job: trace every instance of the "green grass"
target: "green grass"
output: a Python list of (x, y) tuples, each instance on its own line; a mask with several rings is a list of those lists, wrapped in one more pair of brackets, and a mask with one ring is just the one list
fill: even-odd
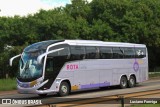
[(16, 79), (15, 78), (11, 79), (9, 78), (7, 79), (0, 79), (0, 91), (2, 91), (15, 90), (16, 88)]
[(136, 105), (132, 105), (128, 107), (160, 107), (160, 104), (138, 104)]
[(156, 72), (155, 74), (154, 72), (149, 74), (149, 78), (160, 77), (160, 72)]

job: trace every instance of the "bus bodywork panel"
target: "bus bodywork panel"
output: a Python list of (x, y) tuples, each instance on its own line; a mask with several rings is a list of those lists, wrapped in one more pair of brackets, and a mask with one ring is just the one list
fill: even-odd
[[(55, 49), (64, 48), (64, 49), (59, 52), (54, 52), (56, 53), (46, 55), (43, 59), (43, 70), (41, 74), (35, 74), (40, 76), (37, 77), (39, 78), (32, 79), (30, 82), (29, 80), (25, 81), (21, 81), (21, 79), (17, 78), (17, 83), (18, 83), (17, 87), (19, 93), (32, 93), (43, 94), (48, 93), (59, 92), (59, 88), (62, 81), (68, 81), (70, 86), (71, 90), (72, 91), (90, 88), (103, 87), (108, 86), (119, 85), (121, 77), (125, 75), (129, 81), (130, 75), (134, 75), (136, 79), (136, 82), (142, 82), (146, 80), (148, 80), (148, 57), (146, 46), (144, 45), (139, 44), (121, 43), (110, 42), (94, 41), (88, 41), (66, 40), (64, 41), (50, 41), (45, 47), (46, 52), (48, 52)], [(145, 52), (146, 56), (142, 58), (111, 58), (107, 59), (101, 58), (100, 57), (101, 48), (107, 47), (112, 48), (111, 51), (114, 55), (114, 49), (111, 47), (116, 47), (115, 50), (120, 48), (124, 48), (124, 52), (127, 47), (131, 48), (135, 50), (135, 54), (139, 54), (140, 56), (143, 52), (144, 51), (138, 48), (142, 48), (146, 50)], [(87, 60), (87, 56), (86, 54), (84, 58), (76, 60), (71, 59), (72, 55), (71, 46), (77, 47), (81, 47), (81, 45), (84, 49), (84, 53), (87, 53), (87, 48), (85, 47), (95, 47), (96, 51), (99, 55), (99, 58), (92, 59), (88, 58)], [(30, 69), (28, 70), (36, 70), (39, 68), (35, 69), (38, 66), (33, 66), (34, 60), (31, 60), (32, 57), (28, 57), (30, 54), (25, 54), (28, 55), (27, 58), (31, 58), (29, 61), (22, 59), (22, 60), (25, 66), (24, 70), (28, 68)], [(35, 51), (34, 49), (30, 48), (26, 48), (27, 53), (29, 49), (33, 52)], [(60, 55), (62, 56), (55, 57), (55, 55)], [(25, 56), (22, 53), (22, 58)], [(25, 78), (27, 77), (23, 76), (21, 76)], [(81, 52), (83, 53), (81, 49), (80, 54)], [(22, 71), (21, 68), (20, 66), (20, 70)], [(34, 56), (37, 54), (33, 54)]]
[[(78, 61), (78, 63), (69, 63), (65, 64), (63, 68), (61, 73), (59, 74), (57, 78), (68, 78), (70, 77), (65, 75), (72, 73), (72, 80), (69, 79), (71, 83), (71, 86), (75, 88), (72, 89), (75, 90), (87, 88), (91, 88), (102, 87), (106, 86), (119, 85), (120, 79), (120, 78), (122, 75), (126, 75), (129, 80), (130, 75), (133, 75), (133, 73), (136, 77), (136, 81), (138, 82), (142, 82), (148, 80), (147, 65), (147, 60), (145, 59), (138, 60), (139, 67), (137, 71), (134, 70), (134, 67), (135, 59), (130, 59), (122, 61), (123, 60), (113, 60), (115, 61), (109, 60), (98, 59), (96, 60), (90, 60)], [(69, 64), (74, 66), (76, 64), (77, 67), (76, 70), (71, 67), (71, 69), (67, 69)], [(143, 60), (143, 64), (142, 62)]]

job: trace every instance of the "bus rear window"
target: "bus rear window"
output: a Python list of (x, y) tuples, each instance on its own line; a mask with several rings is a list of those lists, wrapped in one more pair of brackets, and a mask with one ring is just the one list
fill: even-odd
[(131, 58), (135, 58), (135, 55), (134, 48), (130, 47), (126, 47), (125, 49), (124, 47), (124, 58), (130, 59)]
[(136, 56), (134, 57), (138, 58), (142, 58), (146, 57), (146, 49), (144, 48), (135, 48), (135, 52)]

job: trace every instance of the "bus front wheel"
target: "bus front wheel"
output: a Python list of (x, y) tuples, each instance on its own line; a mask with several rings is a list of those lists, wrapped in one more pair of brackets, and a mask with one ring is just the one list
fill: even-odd
[(122, 88), (123, 89), (127, 87), (127, 78), (124, 76), (122, 76), (120, 80), (120, 88)]
[(68, 95), (70, 91), (69, 84), (66, 82), (62, 82), (60, 86), (59, 93), (58, 92), (59, 96), (67, 96)]

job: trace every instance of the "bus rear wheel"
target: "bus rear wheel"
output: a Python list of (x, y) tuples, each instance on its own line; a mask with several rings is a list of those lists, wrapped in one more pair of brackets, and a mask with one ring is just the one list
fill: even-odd
[(128, 87), (130, 88), (135, 87), (136, 81), (135, 77), (134, 76), (130, 76), (130, 78), (128, 82)]
[(124, 76), (122, 76), (120, 80), (120, 88), (123, 88), (121, 89), (127, 88), (127, 78)]
[(58, 92), (59, 96), (67, 96), (68, 95), (70, 91), (69, 84), (66, 82), (62, 82), (60, 86), (59, 93)]

